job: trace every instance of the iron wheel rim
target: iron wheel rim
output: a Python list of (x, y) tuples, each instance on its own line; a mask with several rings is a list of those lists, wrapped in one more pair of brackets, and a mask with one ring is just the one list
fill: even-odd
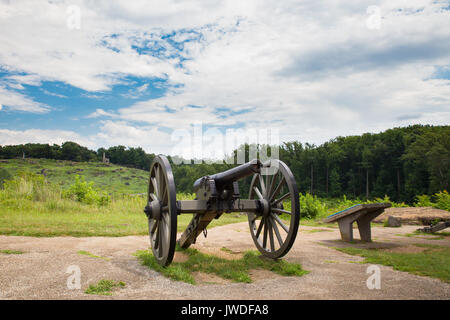
[(176, 192), (172, 170), (169, 161), (165, 156), (160, 155), (155, 157), (150, 168), (150, 174), (147, 201), (149, 205), (153, 201), (160, 201), (161, 211), (159, 219), (148, 218), (149, 236), (153, 254), (158, 263), (163, 266), (167, 266), (172, 262), (175, 250), (176, 243), (177, 221)]

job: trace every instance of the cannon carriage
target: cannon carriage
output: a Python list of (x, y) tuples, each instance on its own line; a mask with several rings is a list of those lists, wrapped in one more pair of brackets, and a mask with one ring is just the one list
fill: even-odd
[[(285, 255), (293, 245), (298, 231), (300, 217), (299, 198), (297, 186), (293, 174), (283, 161), (277, 160), (272, 160), (262, 163), (258, 160), (254, 160), (223, 172), (197, 179), (194, 184), (195, 200), (177, 200), (175, 183), (170, 163), (165, 156), (159, 155), (153, 160), (150, 169), (147, 204), (144, 211), (148, 218), (150, 242), (154, 256), (160, 265), (167, 266), (172, 262), (177, 242), (183, 248), (188, 248), (202, 232), (206, 232), (207, 225), (214, 219), (218, 219), (223, 214), (235, 212), (247, 213), (251, 236), (257, 248), (265, 257), (276, 259)], [(177, 241), (177, 216), (181, 214), (192, 214), (193, 216), (187, 228)], [(240, 195), (238, 181), (252, 175), (248, 199), (242, 199)]]

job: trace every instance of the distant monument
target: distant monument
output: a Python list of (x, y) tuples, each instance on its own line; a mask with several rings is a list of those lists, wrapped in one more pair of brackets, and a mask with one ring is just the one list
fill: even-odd
[(105, 153), (104, 151), (103, 153), (103, 157), (102, 162), (108, 164), (110, 163), (109, 158), (106, 158)]

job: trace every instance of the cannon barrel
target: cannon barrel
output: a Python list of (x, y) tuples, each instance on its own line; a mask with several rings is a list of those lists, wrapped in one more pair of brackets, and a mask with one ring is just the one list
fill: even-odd
[[(208, 178), (215, 181), (216, 185), (220, 188), (226, 185), (233, 183), (233, 182), (254, 174), (260, 172), (260, 168), (262, 165), (260, 161), (256, 159), (233, 168), (220, 173), (214, 174)], [(194, 190), (198, 190), (202, 183), (205, 177), (197, 179), (194, 183)]]

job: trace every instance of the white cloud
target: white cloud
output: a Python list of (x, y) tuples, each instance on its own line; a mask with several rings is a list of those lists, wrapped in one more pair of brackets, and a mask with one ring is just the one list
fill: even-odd
[[(319, 143), (336, 136), (380, 131), (391, 127), (415, 123), (446, 124), (450, 123), (450, 81), (443, 79), (431, 79), (438, 66), (450, 65), (450, 10), (441, 10), (445, 3), (428, 0), (367, 1), (347, 2), (334, 0), (324, 3), (312, 0), (275, 2), (250, 0), (244, 1), (101, 1), (23, 1), (9, 5), (0, 1), (0, 64), (8, 69), (27, 73), (13, 78), (17, 90), (21, 84), (37, 84), (44, 80), (58, 80), (91, 92), (108, 90), (128, 75), (151, 78), (156, 77), (167, 79), (168, 84), (179, 84), (178, 88), (172, 88), (162, 97), (136, 103), (116, 111), (98, 109), (88, 117), (105, 119), (98, 134), (88, 138), (95, 143), (145, 145), (147, 151), (170, 152), (169, 136), (157, 128), (173, 129), (188, 128), (199, 120), (205, 124), (233, 126), (243, 123), (248, 127), (279, 127), (283, 138)], [(66, 26), (66, 7), (74, 4), (81, 7), (81, 30), (69, 30)], [(379, 5), (381, 16), (380, 29), (367, 29), (367, 6)], [(3, 88), (13, 93), (20, 109), (46, 108), (15, 91)], [(145, 85), (126, 94), (130, 99), (139, 97), (149, 88)], [(131, 46), (147, 49), (162, 49), (156, 53), (139, 55)], [(171, 41), (184, 42), (177, 50)], [(170, 41), (160, 36), (173, 34)], [(180, 67), (180, 57), (186, 59)]]
[(10, 90), (4, 87), (0, 86), (0, 105), (6, 106), (8, 110), (28, 112), (35, 113), (46, 113), (50, 111), (50, 107), (41, 103), (33, 101), (33, 100), (18, 92)]
[(95, 144), (90, 140), (80, 136), (79, 134), (72, 131), (62, 130), (49, 130), (39, 129), (17, 130), (0, 129), (0, 145), (13, 145), (31, 143), (39, 143), (60, 144), (67, 141), (73, 141), (90, 148), (94, 148)]

